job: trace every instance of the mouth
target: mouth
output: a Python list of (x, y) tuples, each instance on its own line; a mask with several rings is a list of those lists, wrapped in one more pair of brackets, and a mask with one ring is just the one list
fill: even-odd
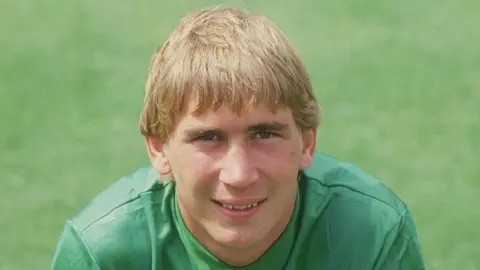
[(223, 208), (227, 210), (233, 211), (237, 211), (241, 212), (242, 211), (246, 211), (254, 209), (261, 205), (262, 203), (266, 201), (266, 199), (264, 199), (250, 203), (244, 204), (234, 203), (236, 204), (230, 203), (226, 203), (214, 200), (212, 200), (214, 203)]

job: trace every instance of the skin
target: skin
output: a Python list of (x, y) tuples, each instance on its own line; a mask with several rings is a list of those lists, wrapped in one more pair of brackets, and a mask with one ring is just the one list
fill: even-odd
[[(301, 131), (297, 126), (290, 109), (279, 109), (273, 114), (264, 106), (247, 109), (240, 115), (235, 114), (227, 107), (221, 107), (215, 111), (210, 110), (200, 115), (191, 114), (195, 104), (192, 101), (184, 115), (177, 120), (174, 131), (167, 142), (157, 138), (146, 138), (148, 152), (152, 163), (160, 174), (172, 174), (176, 184), (180, 211), (187, 226), (198, 240), (219, 259), (233, 266), (244, 266), (257, 260), (280, 235), (287, 225), (294, 209), (298, 170), (310, 167), (316, 142), (316, 130)], [(262, 200), (254, 214), (246, 218), (237, 218), (226, 215), (216, 201), (242, 204)]]

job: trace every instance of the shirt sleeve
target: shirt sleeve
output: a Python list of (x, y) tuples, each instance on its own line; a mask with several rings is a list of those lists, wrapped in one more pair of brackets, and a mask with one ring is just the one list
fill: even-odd
[(66, 225), (57, 246), (51, 266), (51, 270), (100, 270), (90, 250), (80, 234), (73, 224), (70, 220)]
[(400, 220), (386, 235), (383, 247), (378, 258), (374, 269), (379, 270), (422, 270), (427, 269), (423, 257), (422, 251), (419, 242), (415, 224), (411, 213), (407, 210)]

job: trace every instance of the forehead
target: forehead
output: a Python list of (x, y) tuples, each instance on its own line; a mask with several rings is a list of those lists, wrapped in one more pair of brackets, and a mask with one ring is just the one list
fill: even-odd
[(197, 125), (198, 126), (204, 125), (213, 126), (221, 126), (226, 128), (231, 127), (242, 127), (248, 125), (256, 124), (264, 122), (278, 122), (289, 125), (294, 124), (294, 120), (292, 112), (288, 107), (280, 107), (273, 110), (266, 106), (261, 104), (257, 106), (245, 108), (238, 113), (227, 106), (223, 105), (215, 109), (210, 109), (197, 113), (195, 110), (196, 106), (195, 102), (188, 105), (188, 110), (177, 120), (177, 129), (181, 129), (187, 126)]

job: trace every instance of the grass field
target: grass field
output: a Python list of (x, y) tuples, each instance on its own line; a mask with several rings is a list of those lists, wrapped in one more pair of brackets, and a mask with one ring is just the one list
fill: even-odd
[[(480, 37), (479, 0), (410, 0), (280, 1), (276, 2), (245, 0), (225, 2), (261, 11), (271, 17), (286, 32), (305, 60), (326, 115), (319, 134), (319, 150), (353, 162), (381, 178), (410, 205), (417, 221), (420, 237), (429, 269), (480, 269)], [(147, 161), (137, 124), (143, 96), (143, 87), (150, 55), (185, 12), (197, 7), (219, 3), (212, 1), (155, 1), (95, 0), (73, 1), (47, 0), (42, 1), (9, 0), (0, 2), (0, 270), (48, 269), (56, 242), (66, 220), (118, 177)]]

